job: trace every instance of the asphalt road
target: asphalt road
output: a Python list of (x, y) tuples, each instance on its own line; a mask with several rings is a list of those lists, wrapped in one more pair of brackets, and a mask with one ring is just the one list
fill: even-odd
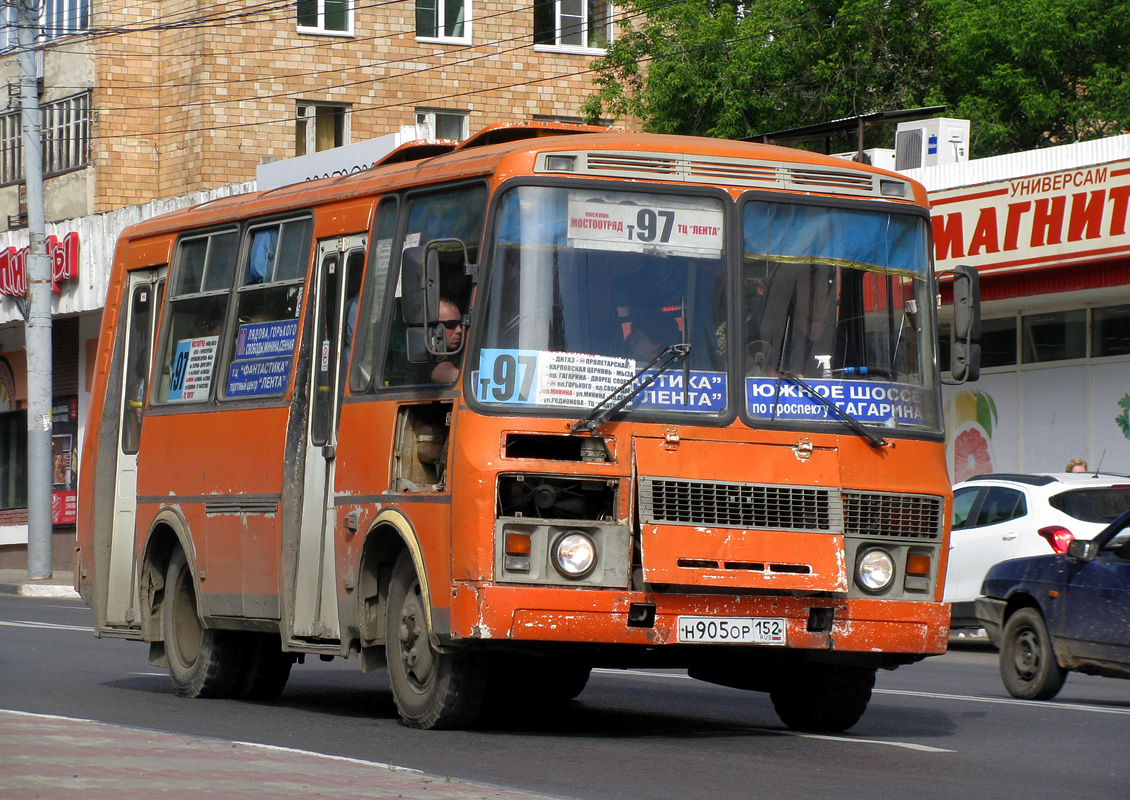
[(144, 644), (92, 638), (90, 611), (77, 601), (0, 596), (0, 708), (74, 717), (236, 741), (249, 741), (414, 768), (426, 773), (569, 798), (649, 800), (787, 798), (1073, 798), (1124, 798), (1130, 784), (1124, 744), (1130, 720), (1130, 682), (1072, 675), (1058, 699), (1043, 703), (1014, 701), (999, 682), (995, 651), (962, 645), (944, 656), (881, 675), (868, 713), (849, 733), (839, 736), (794, 735), (780, 725), (767, 696), (702, 684), (674, 671), (598, 671), (577, 702), (550, 717), (534, 713), (503, 719), (474, 731), (429, 732), (407, 729), (398, 722), (385, 676), (361, 674), (356, 661), (311, 659), (296, 668), (280, 700), (270, 704), (176, 698), (163, 672), (148, 666)]

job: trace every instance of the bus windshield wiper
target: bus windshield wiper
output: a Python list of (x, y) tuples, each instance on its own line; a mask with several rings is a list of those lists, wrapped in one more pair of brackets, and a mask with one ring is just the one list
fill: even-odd
[[(594, 433), (614, 414), (621, 410), (624, 406), (649, 386), (673, 365), (678, 359), (683, 359), (685, 363), (691, 348), (690, 344), (683, 342), (668, 346), (657, 355), (647, 364), (596, 404), (585, 417), (571, 425), (570, 429), (574, 432), (584, 431)], [(637, 385), (614, 405), (609, 405), (620, 393), (643, 376), (659, 363), (656, 371)]]
[(780, 371), (779, 375), (799, 386), (820, 403), (831, 410), (848, 424), (857, 434), (866, 439), (871, 446), (876, 449), (891, 445), (885, 439), (868, 429), (846, 411), (839, 407), (822, 395), (813, 387), (797, 375), (787, 371)]

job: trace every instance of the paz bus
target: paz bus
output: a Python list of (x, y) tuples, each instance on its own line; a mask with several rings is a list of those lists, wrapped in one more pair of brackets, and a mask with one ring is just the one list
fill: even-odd
[[(98, 347), (80, 490), (76, 584), (95, 615), (97, 636), (145, 641), (181, 696), (273, 699), (305, 656), (356, 659), (363, 671), (386, 670), (403, 723), (422, 729), (463, 726), (506, 704), (562, 703), (581, 693), (593, 667), (659, 666), (685, 669), (696, 679), (769, 694), (781, 721), (795, 729), (839, 731), (852, 726), (867, 708), (876, 674), (946, 650), (949, 612), (942, 601), (951, 497), (944, 454), (931, 231), (924, 189), (896, 173), (778, 146), (547, 123), (493, 126), (460, 143), (433, 140), (406, 144), (363, 173), (226, 198), (140, 222), (124, 231), (116, 247)], [(952, 375), (977, 372), (975, 273), (952, 284), (959, 313)]]

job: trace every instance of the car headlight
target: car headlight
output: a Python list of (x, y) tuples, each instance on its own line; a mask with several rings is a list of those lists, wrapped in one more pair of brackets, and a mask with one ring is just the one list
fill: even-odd
[(886, 590), (892, 585), (895, 574), (895, 565), (892, 556), (885, 550), (878, 548), (871, 548), (860, 554), (856, 564), (856, 582), (865, 592), (878, 594)]
[(596, 546), (592, 538), (582, 531), (572, 530), (564, 533), (555, 540), (552, 549), (552, 559), (555, 569), (567, 578), (579, 579), (589, 575), (595, 566), (597, 555)]

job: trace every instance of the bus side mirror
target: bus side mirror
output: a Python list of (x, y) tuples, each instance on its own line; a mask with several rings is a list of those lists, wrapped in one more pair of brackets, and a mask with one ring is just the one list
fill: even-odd
[(952, 378), (951, 384), (955, 385), (977, 380), (979, 376), (981, 353), (980, 341), (981, 329), (979, 275), (975, 268), (962, 265), (947, 273), (953, 276), (954, 332), (955, 339), (951, 352), (950, 370)]
[(429, 243), (429, 245), (405, 248), (402, 258), (402, 313), (404, 322), (410, 326), (434, 326), (439, 316), (439, 252)]

